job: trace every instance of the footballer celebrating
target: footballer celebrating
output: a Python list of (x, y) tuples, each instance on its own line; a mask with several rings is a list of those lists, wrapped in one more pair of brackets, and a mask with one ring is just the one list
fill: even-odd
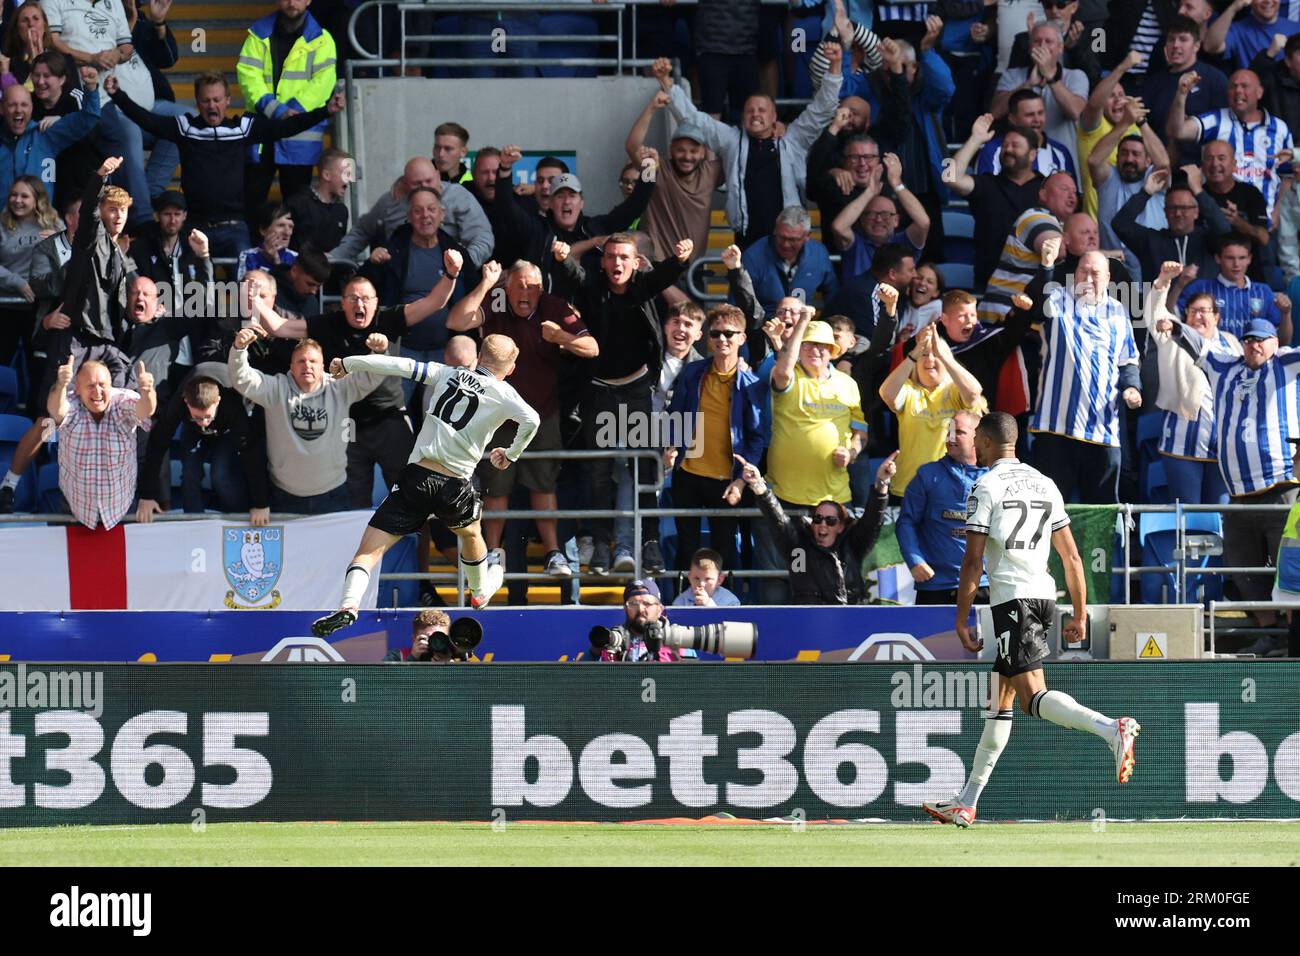
[(480, 527), (481, 501), (471, 480), (493, 435), (508, 419), (518, 423), (515, 440), (509, 449), (493, 448), (488, 460), (502, 471), (521, 456), (541, 423), (538, 415), (505, 380), (513, 371), (520, 349), (508, 336), (493, 334), (483, 339), (479, 367), (473, 370), (384, 355), (335, 357), (329, 370), (336, 379), (355, 371), (402, 377), (427, 385), (428, 407), (409, 462), (389, 494), (372, 517), (346, 575), (340, 609), (312, 623), (313, 634), (324, 637), (355, 622), (362, 597), (385, 552), (403, 536), (418, 531), (431, 515), (441, 519), (459, 538), (461, 564), (475, 609), (485, 606), (503, 582), (504, 570), (500, 565), (485, 566), (487, 551)]
[(985, 563), (987, 567), (993, 628), (998, 643), (994, 669), (1000, 676), (998, 710), (986, 720), (965, 788), (952, 800), (923, 803), (925, 811), (940, 821), (967, 828), (975, 819), (977, 802), (1010, 735), (1013, 705), (1017, 698), (1024, 712), (1074, 730), (1089, 731), (1105, 740), (1114, 755), (1117, 779), (1122, 785), (1130, 779), (1134, 766), (1134, 742), (1141, 727), (1131, 716), (1111, 719), (1082, 705), (1066, 693), (1046, 688), (1042, 667), (1049, 653), (1046, 636), (1054, 621), (1056, 585), (1047, 568), (1052, 547), (1061, 556), (1074, 616), (1064, 627), (1065, 640), (1073, 643), (1082, 640), (1087, 598), (1084, 570), (1058, 488), (1044, 475), (1016, 459), (1017, 424), (1011, 415), (996, 412), (984, 416), (976, 430), (975, 443), (978, 463), (991, 469), (976, 482), (967, 505), (966, 550), (959, 581), (956, 630), (964, 647), (974, 652), (983, 648), (966, 623)]

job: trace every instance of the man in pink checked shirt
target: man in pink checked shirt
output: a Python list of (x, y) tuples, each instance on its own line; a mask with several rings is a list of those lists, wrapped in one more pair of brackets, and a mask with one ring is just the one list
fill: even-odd
[(136, 369), (139, 392), (113, 387), (108, 367), (97, 361), (85, 361), (76, 373), (75, 398), (69, 399), (69, 386), (74, 380), (74, 358), (70, 356), (58, 373), (56, 383), (49, 396), (47, 408), (59, 433), (59, 484), (73, 514), (85, 527), (113, 529), (129, 511), (137, 488), (137, 428), (148, 432), (157, 403), (153, 376), (139, 363)]

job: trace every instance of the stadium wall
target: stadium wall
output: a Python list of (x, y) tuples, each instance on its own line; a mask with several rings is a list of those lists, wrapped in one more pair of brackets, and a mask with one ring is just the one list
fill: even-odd
[[(412, 611), (365, 611), (357, 623), (327, 642), (310, 636), (310, 624), (321, 612), (274, 611), (270, 612), (218, 611), (180, 612), (109, 611), (0, 613), (0, 661), (134, 662), (138, 661), (234, 663), (320, 661), (379, 662), (389, 649), (410, 647)], [(727, 620), (755, 623), (759, 630), (757, 660), (857, 660), (861, 659), (960, 660), (975, 657), (961, 647), (954, 630), (953, 607), (777, 607), (749, 606), (720, 609), (670, 608), (667, 615), (676, 624), (697, 625)], [(494, 661), (578, 661), (590, 654), (588, 635), (592, 626), (615, 626), (625, 617), (620, 607), (502, 608), (473, 612), (486, 632), (478, 655)], [(447, 608), (453, 619), (469, 610)]]
[[(300, 820), (637, 820), (728, 813), (750, 818), (919, 820), (921, 801), (951, 795), (963, 782), (983, 724), (982, 702), (993, 690), (983, 665), (878, 663), (860, 666), (776, 664), (572, 668), (546, 664), (419, 668), (340, 665), (227, 668), (198, 665), (117, 665), (85, 670), (0, 665), (0, 826)], [(1109, 715), (1133, 715), (1142, 722), (1136, 773), (1126, 787), (1115, 783), (1113, 759), (1103, 741), (1016, 713), (1014, 733), (979, 807), (983, 819), (1294, 818), (1300, 816), (1300, 717), (1293, 703), (1300, 663), (1255, 662), (1169, 663), (1155, 670), (1142, 664), (1079, 663), (1049, 667), (1050, 683)]]
[[(641, 77), (599, 77), (578, 79), (552, 78), (542, 82), (514, 79), (478, 79), (436, 83), (418, 77), (353, 80), (358, 108), (344, 143), (358, 165), (358, 214), (370, 208), (401, 173), (405, 161), (413, 156), (431, 156), (435, 127), (445, 121), (456, 120), (469, 129), (471, 153), (483, 146), (521, 145), (531, 154), (577, 154), (577, 168), (572, 170), (582, 181), (587, 215), (603, 214), (623, 200), (618, 188), (618, 172), (627, 161), (623, 146), (630, 127), (659, 86), (657, 80)], [(667, 160), (667, 110), (661, 110), (653, 119), (645, 144), (658, 148), (662, 160)]]

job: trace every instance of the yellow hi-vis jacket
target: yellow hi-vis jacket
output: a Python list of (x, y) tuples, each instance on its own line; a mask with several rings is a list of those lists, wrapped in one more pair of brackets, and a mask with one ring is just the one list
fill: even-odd
[[(333, 94), (336, 81), (337, 52), (334, 40), (308, 12), (302, 34), (295, 42), (283, 64), (278, 83), (272, 88), (273, 69), (271, 36), (279, 13), (272, 13), (252, 24), (240, 52), (236, 71), (247, 109), (273, 119), (286, 117), (290, 108), (305, 112), (324, 106)], [(315, 165), (322, 151), (327, 120), (309, 130), (274, 143), (276, 164)], [(249, 162), (256, 163), (261, 159), (262, 143), (250, 146)]]

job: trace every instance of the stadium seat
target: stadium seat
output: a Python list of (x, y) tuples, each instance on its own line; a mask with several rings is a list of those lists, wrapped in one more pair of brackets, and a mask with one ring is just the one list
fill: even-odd
[(0, 366), (0, 413), (10, 413), (16, 410), (18, 396), (18, 377), (16, 371), (8, 366)]
[(42, 465), (37, 471), (36, 488), (36, 511), (45, 514), (52, 514), (57, 513), (63, 508), (63, 500), (59, 485), (59, 469), (57, 463)]
[[(1177, 536), (1177, 515), (1173, 513), (1139, 514), (1139, 538), (1141, 549), (1141, 565), (1145, 567), (1174, 565), (1173, 553)], [(1156, 604), (1172, 602), (1175, 589), (1174, 574), (1153, 572), (1141, 575), (1140, 593), (1143, 603)], [(1222, 593), (1222, 576), (1188, 574), (1185, 579), (1184, 604), (1204, 601)], [(1185, 532), (1189, 535), (1205, 535), (1222, 536), (1222, 517), (1219, 513), (1188, 512), (1183, 515)], [(1205, 555), (1185, 562), (1187, 568), (1202, 568), (1222, 565), (1217, 556)]]
[(973, 265), (962, 263), (940, 263), (938, 268), (947, 289), (963, 289), (970, 290), (974, 288), (974, 272)]
[(21, 415), (11, 414), (0, 414), (0, 444), (7, 443), (16, 445), (31, 427), (32, 423), (31, 419)]
[(942, 250), (945, 262), (957, 264), (973, 264), (975, 251), (974, 238), (974, 219), (969, 213), (949, 210), (942, 212), (943, 236)]
[(1170, 503), (1168, 484), (1163, 465), (1161, 461), (1155, 459), (1144, 463), (1140, 466), (1141, 484), (1144, 502), (1153, 504), (1160, 503)]
[[(33, 512), (36, 501), (36, 485), (34, 469), (29, 468), (22, 476), (15, 491), (14, 510), (20, 512)], [(0, 477), (8, 471), (17, 447), (16, 441), (0, 440)], [(0, 418), (8, 418), (13, 416), (0, 416)]]
[(1149, 460), (1155, 460), (1158, 453), (1157, 449), (1162, 433), (1164, 414), (1161, 410), (1142, 414), (1138, 417), (1137, 434), (1138, 447)]

